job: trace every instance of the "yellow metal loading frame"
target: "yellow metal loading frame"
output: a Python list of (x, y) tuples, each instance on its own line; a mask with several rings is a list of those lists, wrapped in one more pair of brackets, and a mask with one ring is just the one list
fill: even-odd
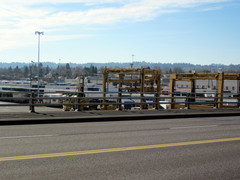
[[(141, 101), (140, 108), (143, 109), (144, 107), (143, 102), (144, 104), (144, 93), (154, 93), (155, 97), (156, 105), (156, 109), (160, 109), (159, 100), (160, 102), (161, 81), (161, 71), (160, 69), (156, 70), (147, 69), (143, 68), (109, 68), (105, 67), (103, 73), (103, 103), (106, 103), (107, 83), (114, 83), (112, 82), (118, 83), (118, 96), (119, 110), (123, 109), (122, 108), (121, 106), (122, 102), (122, 90), (126, 90), (130, 93), (140, 93), (141, 97)], [(118, 77), (118, 79), (113, 79), (109, 78), (110, 73), (111, 74), (116, 74), (114, 75)], [(131, 79), (125, 79), (126, 74), (127, 75), (131, 75)], [(127, 87), (123, 87), (123, 84), (127, 85), (125, 84), (131, 85)], [(107, 110), (106, 104), (102, 109)]]
[[(217, 98), (218, 105), (217, 103), (217, 108), (222, 108), (223, 104), (223, 96), (224, 80), (240, 80), (240, 73), (184, 73), (182, 74), (171, 74), (170, 77), (170, 109), (174, 109), (176, 106), (174, 103), (174, 91), (175, 81), (179, 80), (182, 81), (189, 81), (191, 82), (191, 86), (190, 88), (192, 97), (195, 96), (195, 80), (217, 80), (218, 82), (218, 94)], [(196, 99), (194, 98), (190, 99), (193, 101)]]

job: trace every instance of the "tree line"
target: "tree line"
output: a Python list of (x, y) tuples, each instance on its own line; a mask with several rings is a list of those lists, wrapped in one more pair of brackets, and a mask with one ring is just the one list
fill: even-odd
[(69, 79), (76, 78), (81, 74), (83, 74), (86, 76), (92, 76), (97, 75), (98, 71), (98, 69), (96, 66), (90, 65), (90, 67), (83, 67), (81, 66), (71, 67), (68, 63), (64, 65), (58, 65), (57, 68), (52, 68), (48, 66), (44, 67), (42, 63), (39, 64), (39, 70), (37, 64), (33, 64), (26, 66), (20, 68), (17, 66), (13, 68), (11, 66), (8, 68), (0, 68), (0, 80), (18, 80), (29, 79), (36, 80), (38, 77), (38, 73), (40, 78), (47, 81), (53, 81), (64, 80), (65, 78)]
[[(24, 80), (28, 79), (37, 80), (38, 76), (38, 73), (41, 79), (49, 82), (54, 81), (64, 80), (65, 78), (69, 79), (73, 79), (77, 78), (80, 74), (84, 74), (86, 76), (95, 76), (102, 73), (103, 67), (98, 67), (92, 64), (90, 66), (86, 66), (84, 67), (80, 65), (71, 67), (71, 64), (67, 63), (65, 64), (60, 64), (56, 67), (51, 66), (47, 65), (43, 66), (42, 62), (39, 65), (39, 71), (37, 64), (25, 64), (27, 65), (21, 67), (17, 66), (16, 65), (13, 69), (11, 66), (7, 68), (0, 68), (0, 80)], [(193, 66), (192, 69), (187, 70), (181, 66), (162, 66), (164, 67), (158, 66), (145, 66), (145, 68), (158, 69), (161, 67), (162, 71), (163, 74), (178, 73), (192, 72), (193, 71), (197, 73), (202, 72), (207, 73), (212, 72), (216, 72), (216, 68), (215, 70), (207, 68), (203, 69), (202, 68), (198, 69), (198, 66)], [(234, 69), (230, 67), (229, 69), (221, 69), (225, 72), (228, 72), (233, 73), (240, 72), (240, 68)]]

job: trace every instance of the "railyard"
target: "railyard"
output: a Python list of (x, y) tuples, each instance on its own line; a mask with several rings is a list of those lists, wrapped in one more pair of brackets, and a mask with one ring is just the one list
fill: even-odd
[[(35, 92), (31, 92), (31, 96), (25, 96), (26, 102), (9, 102), (13, 97), (1, 97), (0, 107), (0, 165), (1, 169), (0, 179), (107, 179), (239, 179), (240, 175), (239, 155), (240, 129), (240, 123), (239, 94), (230, 95), (222, 90), (218, 91), (201, 93), (194, 91), (193, 84), (188, 92), (176, 92), (176, 88), (172, 87), (170, 92), (158, 91), (160, 86), (152, 86), (153, 91), (147, 92), (139, 87), (141, 80), (123, 80), (120, 75), (120, 79), (110, 80), (127, 86), (119, 88), (117, 92), (109, 92), (106, 83), (104, 92), (98, 92), (101, 96), (96, 96), (95, 92), (87, 92), (80, 85), (75, 95), (59, 97), (37, 97)], [(65, 111), (64, 106), (69, 106), (69, 111)], [(89, 99), (96, 99), (100, 102), (94, 101), (90, 102)], [(98, 107), (93, 111), (90, 106)], [(163, 108), (165, 104), (171, 108)], [(138, 91), (132, 91), (136, 86)], [(24, 97), (14, 97), (19, 100)], [(126, 99), (135, 101), (125, 101)]]
[[(63, 106), (66, 111), (72, 110), (103, 110), (144, 109), (182, 109), (223, 108), (239, 108), (240, 104), (240, 98), (239, 93), (240, 87), (239, 85), (240, 73), (192, 73), (170, 74), (169, 84), (164, 83), (165, 86), (161, 86), (162, 79), (161, 70), (154, 70), (142, 68), (131, 68), (127, 69), (119, 68), (104, 68), (102, 76), (102, 82), (99, 83), (98, 81), (89, 88), (84, 75), (79, 76), (78, 81), (78, 85), (75, 84), (75, 89), (71, 86), (64, 86), (65, 89), (53, 88), (40, 88), (40, 90), (32, 87), (28, 88), (18, 87), (14, 86), (10, 87), (3, 85), (0, 94), (0, 100), (5, 101), (22, 102), (21, 106), (29, 106), (30, 111), (35, 112), (34, 106)], [(232, 87), (233, 91), (226, 91), (229, 87), (224, 85), (224, 81), (237, 81), (237, 87)], [(180, 81), (185, 81), (190, 82), (190, 86), (186, 85), (187, 89), (179, 89), (177, 82)], [(208, 85), (207, 89), (204, 89), (204, 85), (200, 90), (197, 84), (200, 81), (208, 81)], [(215, 86), (210, 86), (209, 82), (214, 80)]]

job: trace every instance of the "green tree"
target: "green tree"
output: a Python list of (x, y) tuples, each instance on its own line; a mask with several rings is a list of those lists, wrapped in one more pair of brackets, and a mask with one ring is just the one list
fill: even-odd
[(22, 74), (21, 68), (20, 70), (18, 66), (16, 66), (13, 70), (13, 79), (19, 80), (20, 79), (23, 77), (23, 72)]
[(49, 73), (51, 70), (47, 64), (47, 66), (45, 70), (45, 74), (49, 74)]
[(76, 78), (81, 74), (83, 73), (83, 68), (80, 66), (78, 66), (74, 68), (72, 72), (72, 78)]
[(43, 64), (41, 62), (39, 65), (39, 76), (41, 79), (44, 75)]
[(66, 67), (65, 73), (65, 77), (70, 78), (72, 77), (72, 71), (70, 67), (69, 63), (67, 63), (65, 69)]
[(184, 73), (184, 70), (180, 67), (174, 67), (173, 72), (176, 73)]
[(29, 71), (30, 73), (28, 66), (24, 66), (23, 70), (23, 74), (25, 78), (29, 77)]

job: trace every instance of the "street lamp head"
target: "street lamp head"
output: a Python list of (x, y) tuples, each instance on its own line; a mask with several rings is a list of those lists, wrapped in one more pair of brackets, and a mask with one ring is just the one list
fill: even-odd
[(36, 36), (36, 34), (40, 35), (44, 35), (44, 32), (36, 31), (35, 34)]

